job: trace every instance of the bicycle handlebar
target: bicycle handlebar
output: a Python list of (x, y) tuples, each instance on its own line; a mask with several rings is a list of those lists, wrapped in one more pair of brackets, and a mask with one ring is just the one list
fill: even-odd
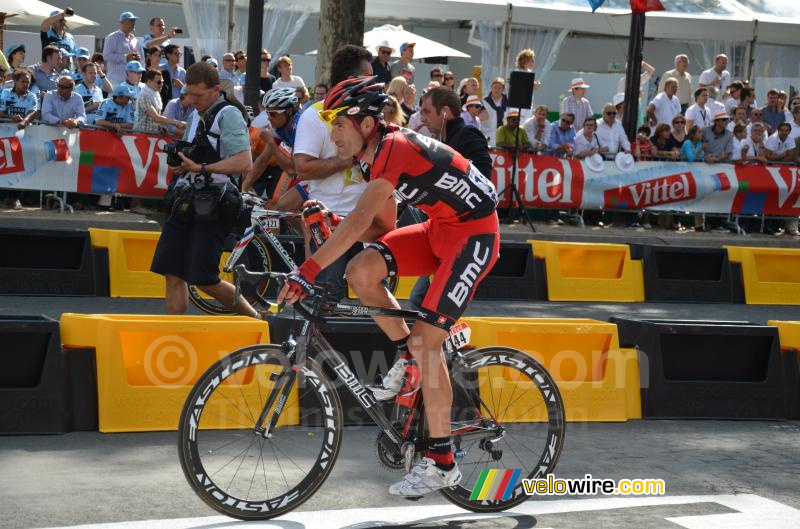
[[(248, 282), (256, 283), (264, 277), (269, 277), (276, 280), (279, 292), (282, 288), (288, 275), (287, 273), (273, 272), (249, 272), (244, 264), (239, 264), (234, 267), (235, 277), (235, 299), (238, 299), (241, 293), (240, 281), (244, 279)], [(313, 309), (308, 308), (298, 301), (293, 306), (298, 313), (304, 318), (310, 321), (317, 321), (319, 318), (313, 314)], [(314, 289), (309, 297), (316, 296), (324, 295), (324, 288), (320, 289)], [(278, 305), (279, 312), (285, 307), (285, 301)]]

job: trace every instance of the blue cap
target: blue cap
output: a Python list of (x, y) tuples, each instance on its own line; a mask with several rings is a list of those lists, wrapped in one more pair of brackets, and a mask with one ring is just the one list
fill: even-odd
[(129, 61), (126, 66), (126, 71), (132, 72), (141, 73), (145, 71), (145, 69), (139, 61)]
[(67, 57), (73, 57), (75, 54), (66, 49), (60, 48), (59, 50), (61, 54), (62, 58)]
[(52, 11), (49, 16), (52, 17), (58, 15), (63, 11), (61, 10), (54, 10), (56, 11)]
[(140, 19), (131, 12), (128, 11), (120, 14), (119, 20), (120, 22), (128, 20), (132, 20), (137, 21)]
[(83, 58), (87, 59), (91, 58), (88, 48), (82, 47), (81, 47), (76, 50), (76, 57), (79, 58)]
[(133, 93), (131, 89), (125, 84), (121, 83), (114, 88), (112, 92), (112, 97), (133, 97)]
[(417, 44), (412, 42), (407, 42), (402, 44), (401, 45), (399, 49), (400, 49), (400, 53), (403, 53), (406, 49), (410, 47), (413, 47)]
[(26, 51), (26, 47), (25, 44), (19, 43), (17, 44), (13, 44), (7, 47), (5, 53), (6, 56), (9, 60), (13, 54), (14, 53), (21, 50), (22, 51)]
[(207, 58), (205, 62), (215, 67), (215, 68), (219, 68), (217, 60), (213, 58)]

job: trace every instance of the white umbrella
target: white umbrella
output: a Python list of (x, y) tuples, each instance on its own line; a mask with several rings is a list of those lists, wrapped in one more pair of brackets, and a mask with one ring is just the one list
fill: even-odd
[[(0, 0), (0, 13), (5, 14), (5, 25), (20, 25), (39, 26), (44, 18), (48, 18), (53, 11), (60, 11), (63, 9), (37, 0)], [(74, 15), (66, 18), (68, 27), (73, 29), (84, 26), (96, 26), (100, 25), (96, 22), (78, 15)]]
[(408, 42), (416, 43), (414, 50), (414, 59), (423, 59), (431, 57), (444, 57), (442, 56), (468, 58), (471, 56), (460, 51), (440, 43), (405, 30), (402, 25), (395, 26), (387, 24), (375, 28), (369, 31), (364, 34), (364, 46), (372, 52), (376, 53), (376, 47), (386, 40), (394, 50), (393, 55), (399, 56), (400, 52), (399, 49), (401, 44)]
[[(415, 42), (414, 59), (423, 59), (431, 57), (451, 57), (470, 58), (470, 55), (440, 43), (405, 30), (402, 25), (396, 26), (388, 24), (374, 28), (364, 34), (363, 44), (373, 55), (377, 52), (376, 47), (386, 40), (394, 50), (393, 55), (400, 56), (400, 45), (407, 42)], [(317, 49), (306, 53), (306, 55), (317, 55)]]

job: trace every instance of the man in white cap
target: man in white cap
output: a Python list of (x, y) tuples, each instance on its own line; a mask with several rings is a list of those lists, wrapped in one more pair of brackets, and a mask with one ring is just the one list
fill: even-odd
[(526, 131), (519, 126), (520, 117), (518, 109), (510, 109), (506, 111), (505, 118), (506, 124), (498, 128), (496, 132), (496, 146), (499, 148), (513, 151), (516, 145), (519, 150), (530, 150), (531, 146)]
[(572, 126), (576, 129), (576, 133), (582, 129), (582, 124), (586, 118), (593, 115), (593, 112), (589, 100), (585, 97), (586, 89), (590, 87), (582, 78), (574, 78), (571, 83), (570, 87), (571, 91), (571, 95), (565, 98), (561, 104), (561, 113), (569, 112), (575, 116), (575, 120)]
[(729, 117), (726, 112), (721, 112), (714, 116), (712, 124), (704, 128), (702, 137), (704, 153), (704, 160), (709, 163), (723, 162), (728, 160), (732, 157), (733, 151), (733, 135), (727, 128)]
[(401, 44), (400, 49), (401, 56), (399, 60), (392, 64), (390, 71), (391, 78), (403, 75), (404, 70), (410, 72), (410, 76), (406, 75), (406, 78), (409, 83), (413, 83), (415, 70), (414, 65), (410, 63), (414, 57), (414, 49), (416, 43), (411, 42), (408, 42)]
[(377, 55), (376, 56), (372, 63), (373, 73), (378, 77), (377, 81), (387, 84), (390, 82), (392, 77), (389, 68), (389, 61), (394, 50), (388, 42), (387, 40), (384, 40), (376, 46)]
[(136, 52), (140, 58), (144, 57), (141, 40), (134, 35), (135, 26), (138, 19), (132, 12), (122, 12), (119, 18), (120, 29), (109, 34), (105, 39), (103, 51), (102, 53), (107, 65), (107, 74), (112, 83), (116, 85), (126, 80), (126, 67), (128, 63), (128, 56)]
[(65, 18), (72, 15), (63, 10), (57, 10), (50, 13), (49, 17), (44, 19), (40, 26), (40, 37), (42, 48), (50, 44), (55, 44), (58, 48), (71, 54), (74, 54), (76, 47), (76, 43), (72, 34), (66, 31), (67, 25)]

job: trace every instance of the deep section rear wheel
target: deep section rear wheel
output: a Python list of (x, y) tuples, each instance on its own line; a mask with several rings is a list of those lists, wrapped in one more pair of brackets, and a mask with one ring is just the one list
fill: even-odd
[[(220, 513), (244, 520), (269, 519), (293, 510), (313, 495), (329, 475), (338, 454), (341, 442), (341, 404), (334, 385), (314, 360), (310, 359), (298, 371), (277, 423), (268, 439), (255, 429), (255, 425), (272, 393), (291, 377), (292, 367), (279, 346), (259, 345), (240, 349), (216, 363), (195, 384), (183, 408), (178, 429), (180, 462), (189, 484), (202, 500)], [(275, 399), (266, 416), (265, 424), (269, 423), (281, 400)]]
[[(453, 391), (453, 438), (456, 450), (463, 450), (463, 459), (458, 463), (463, 476), (459, 486), (440, 490), (450, 501), (465, 509), (477, 512), (498, 512), (514, 507), (527, 499), (521, 480), (525, 478), (542, 478), (553, 471), (558, 461), (563, 444), (565, 419), (563, 402), (555, 381), (543, 366), (528, 354), (514, 349), (502, 347), (488, 347), (464, 353), (463, 362), (454, 362), (451, 372)], [(484, 469), (521, 469), (516, 486), (506, 499), (495, 500), (496, 495), (482, 500), (470, 499)], [(458, 433), (482, 429), (497, 432), (488, 438), (470, 439)]]

